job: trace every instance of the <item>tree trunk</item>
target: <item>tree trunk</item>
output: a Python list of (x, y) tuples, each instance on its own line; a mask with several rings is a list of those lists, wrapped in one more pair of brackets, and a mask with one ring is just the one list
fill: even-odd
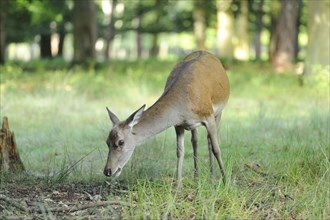
[(96, 15), (96, 6), (94, 0), (74, 0), (73, 14), (74, 36), (74, 63), (85, 63), (89, 60), (93, 60), (96, 58), (95, 43), (97, 38)]
[(248, 1), (242, 1), (240, 2), (241, 6), (241, 12), (238, 17), (237, 21), (236, 30), (236, 35), (238, 40), (238, 44), (235, 47), (235, 58), (239, 60), (245, 60), (245, 61), (249, 59), (249, 43), (248, 24)]
[[(160, 34), (157, 29), (153, 34), (152, 32), (152, 46), (150, 50), (150, 56), (155, 57), (157, 57), (159, 54), (160, 46), (159, 48), (158, 42), (159, 34)], [(156, 11), (158, 15), (161, 15), (162, 13), (161, 8), (163, 7), (162, 4), (162, 0), (156, 0), (155, 5)], [(155, 20), (156, 23), (159, 23), (160, 21), (160, 16), (157, 16)]]
[(64, 27), (63, 29), (59, 29), (58, 33), (59, 37), (58, 50), (58, 52), (56, 56), (59, 57), (63, 57), (63, 50), (64, 44), (65, 34)]
[(297, 32), (297, 28), (296, 26), (297, 22), (298, 8), (298, 4), (297, 0), (285, 0), (287, 1), (282, 1), (281, 10), (280, 14), (276, 28), (275, 37), (275, 45), (274, 56), (272, 59), (272, 64), (274, 69), (279, 73), (286, 71), (291, 69), (294, 61), (295, 45), (295, 37)]
[(233, 17), (230, 8), (232, 1), (233, 0), (218, 0), (217, 3), (217, 36), (218, 40), (219, 52), (220, 56), (229, 59), (229, 60), (233, 58), (233, 46), (232, 42), (233, 32)]
[(258, 9), (256, 17), (256, 24), (255, 41), (255, 58), (256, 60), (260, 60), (261, 56), (261, 34), (263, 27), (263, 20), (262, 22), (264, 12), (263, 10), (264, 0), (260, 0), (258, 4)]
[(281, 6), (281, 2), (278, 0), (272, 0), (271, 3), (271, 18), (270, 31), (270, 35), (268, 49), (268, 56), (270, 61), (273, 59), (275, 51), (275, 38), (277, 22), (277, 18), (279, 17), (279, 14)]
[(296, 28), (297, 26), (297, 31), (295, 36), (295, 40), (294, 43), (295, 41), (294, 56), (295, 60), (297, 60), (299, 51), (300, 51), (299, 40), (299, 30), (301, 23), (301, 19), (303, 3), (302, 0), (298, 0), (298, 7), (297, 11), (298, 9)]
[(105, 31), (105, 35), (104, 37), (106, 42), (104, 54), (105, 60), (109, 60), (110, 59), (111, 49), (111, 45), (114, 35), (114, 8), (116, 7), (117, 1), (118, 0), (111, 0), (113, 1), (109, 1), (110, 13), (110, 15), (108, 15), (108, 20), (109, 18), (108, 24)]
[(157, 56), (159, 51), (158, 42), (158, 35), (160, 34), (156, 33), (153, 33), (152, 36), (152, 46), (150, 50), (150, 54), (151, 56), (155, 57)]
[(137, 46), (136, 51), (138, 60), (140, 57), (141, 59), (142, 53), (142, 34), (139, 30), (139, 28), (136, 32), (136, 48)]
[(204, 8), (205, 2), (202, 0), (195, 0), (194, 3), (193, 15), (194, 21), (194, 32), (196, 43), (197, 49), (201, 50), (205, 50), (206, 49), (205, 42), (205, 33), (206, 29), (205, 14), (205, 6)]
[[(17, 148), (15, 139), (14, 132), (10, 131), (7, 117), (3, 117), (3, 120), (2, 127), (0, 130), (0, 173), (6, 164), (8, 166), (8, 170), (12, 172), (21, 172), (25, 170), (24, 166), (19, 155)], [(5, 154), (5, 158), (3, 157), (3, 153)]]
[(51, 35), (49, 34), (41, 34), (40, 44), (41, 58), (50, 58), (52, 57), (51, 48)]
[(105, 46), (104, 57), (106, 61), (110, 59), (111, 57), (111, 50), (112, 38), (110, 39), (106, 39)]
[(324, 72), (329, 75), (330, 55), (330, 41), (329, 43), (330, 35), (330, 20), (329, 13), (330, 1), (308, 1), (308, 21), (307, 25), (308, 31), (308, 43), (307, 54), (305, 62), (305, 68), (304, 73), (309, 75), (318, 73), (319, 72)]
[(5, 50), (6, 46), (5, 33), (5, 22), (6, 16), (5, 11), (6, 1), (0, 1), (0, 64), (4, 64), (5, 62)]

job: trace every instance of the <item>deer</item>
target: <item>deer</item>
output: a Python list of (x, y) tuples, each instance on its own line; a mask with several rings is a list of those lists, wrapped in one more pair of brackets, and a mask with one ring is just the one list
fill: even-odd
[(119, 176), (132, 155), (136, 147), (143, 144), (146, 140), (163, 131), (171, 127), (175, 127), (177, 147), (177, 165), (176, 178), (179, 182), (182, 178), (182, 174), (184, 154), (184, 136), (185, 130), (191, 131), (191, 141), (193, 149), (194, 167), (194, 175), (198, 176), (198, 163), (197, 158), (198, 138), (197, 127), (202, 126), (206, 127), (210, 164), (210, 172), (213, 177), (215, 176), (214, 169), (214, 158), (215, 156), (220, 169), (223, 181), (225, 182), (225, 171), (221, 156), (218, 140), (217, 133), (223, 110), (228, 101), (230, 92), (229, 80), (225, 70), (222, 64), (217, 57), (210, 53), (205, 51), (195, 51), (186, 56), (182, 61), (175, 65), (168, 78), (163, 92), (159, 99), (150, 107), (145, 110), (145, 104), (133, 113), (124, 121), (120, 121), (117, 116), (106, 107), (110, 119), (112, 123), (112, 128), (109, 133), (106, 143), (109, 149), (107, 161), (103, 172), (105, 176)]

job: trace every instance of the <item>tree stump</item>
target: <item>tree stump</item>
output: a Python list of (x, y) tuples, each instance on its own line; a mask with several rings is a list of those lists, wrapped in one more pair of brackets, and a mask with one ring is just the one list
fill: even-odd
[(15, 139), (14, 132), (10, 131), (8, 122), (8, 118), (5, 116), (3, 119), (2, 127), (0, 130), (0, 173), (3, 169), (8, 168), (9, 172), (23, 172), (25, 169), (20, 157), (19, 154), (16, 143)]

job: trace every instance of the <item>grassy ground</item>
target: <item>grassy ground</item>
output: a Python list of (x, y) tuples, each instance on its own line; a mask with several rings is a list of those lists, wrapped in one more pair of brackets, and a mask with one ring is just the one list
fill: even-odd
[[(55, 218), (59, 217), (80, 218), (110, 218), (182, 219), (330, 219), (329, 200), (330, 196), (329, 97), (329, 82), (327, 76), (320, 79), (308, 79), (301, 87), (298, 77), (292, 74), (275, 75), (266, 64), (239, 64), (230, 63), (226, 65), (231, 83), (231, 97), (223, 115), (219, 136), (223, 158), (228, 179), (226, 184), (209, 176), (208, 155), (204, 128), (199, 128), (199, 160), (200, 174), (198, 179), (194, 179), (192, 150), (189, 142), (190, 134), (186, 133), (183, 189), (177, 190), (175, 186), (176, 153), (174, 129), (170, 129), (153, 138), (142, 146), (138, 147), (119, 178), (105, 178), (102, 173), (107, 158), (106, 136), (112, 127), (105, 109), (106, 105), (123, 119), (145, 103), (150, 106), (161, 94), (167, 76), (175, 62), (149, 60), (137, 62), (115, 62), (103, 66), (96, 71), (84, 71), (78, 68), (69, 70), (58, 68), (46, 71), (45, 65), (23, 67), (9, 65), (1, 67), (1, 118), (8, 115), (11, 128), (15, 133), (21, 156), (27, 170), (27, 175), (14, 176), (7, 173), (1, 173), (0, 196), (5, 196), (7, 200), (0, 198), (0, 217)], [(72, 207), (81, 204), (99, 204), (100, 201), (121, 201), (116, 203), (75, 210), (50, 211), (55, 207)], [(9, 201), (19, 203), (23, 198), (25, 207), (38, 207), (39, 211), (27, 212), (11, 206)]]

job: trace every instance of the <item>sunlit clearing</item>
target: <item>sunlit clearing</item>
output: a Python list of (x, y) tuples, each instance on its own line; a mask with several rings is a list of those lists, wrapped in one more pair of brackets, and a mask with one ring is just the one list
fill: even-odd
[(218, 39), (221, 41), (223, 41), (228, 38), (229, 33), (228, 30), (229, 20), (228, 15), (225, 14), (227, 13), (221, 12), (218, 13), (220, 23), (219, 24)]
[(58, 53), (58, 46), (57, 46), (59, 43), (59, 34), (52, 34), (51, 37), (51, 52), (53, 56), (56, 56)]
[(95, 45), (95, 49), (99, 51), (101, 51), (104, 47), (104, 40), (102, 39), (98, 39)]
[(111, 15), (112, 11), (112, 7), (113, 1), (111, 0), (102, 0), (102, 9), (103, 13), (107, 15)]

